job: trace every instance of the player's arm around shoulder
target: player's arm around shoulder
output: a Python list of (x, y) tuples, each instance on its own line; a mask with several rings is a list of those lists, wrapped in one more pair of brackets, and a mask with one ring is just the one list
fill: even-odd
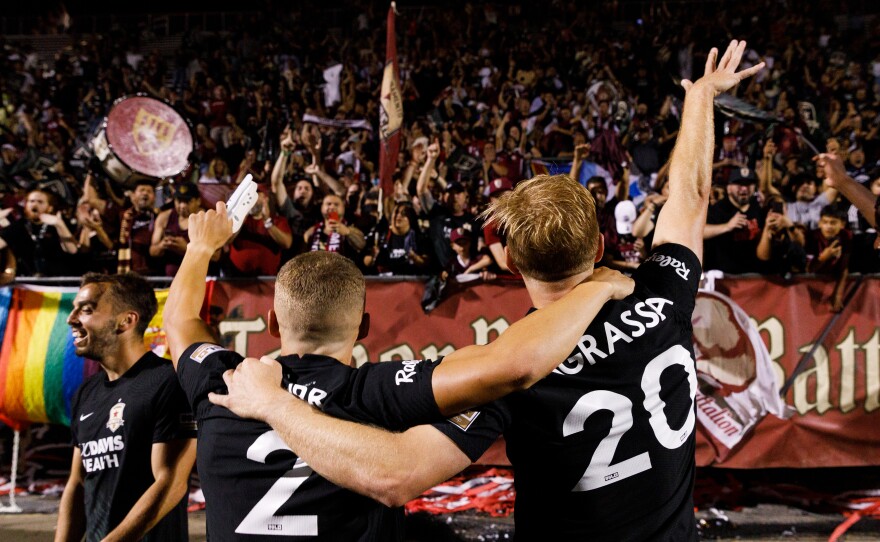
[(213, 342), (214, 338), (205, 322), (201, 320), (199, 314), (205, 295), (205, 283), (209, 262), (214, 253), (228, 242), (232, 235), (231, 219), (227, 217), (225, 202), (218, 202), (216, 210), (202, 211), (190, 216), (188, 230), (190, 240), (181, 265), (172, 282), (163, 315), (168, 345), (176, 368), (178, 360), (185, 349), (196, 342)]
[(400, 506), (420, 493), (458, 473), (471, 462), (468, 456), (448, 437), (432, 426), (422, 425), (397, 433), (373, 426), (335, 418), (323, 413), (276, 385), (281, 377), (281, 366), (269, 357), (259, 359), (247, 358), (234, 370), (227, 371), (223, 377), (229, 391), (227, 395), (209, 394), (210, 401), (231, 410), (241, 417), (257, 419), (268, 423), (294, 452), (316, 471), (332, 482), (374, 499), (388, 506)]
[(571, 354), (587, 327), (597, 316), (608, 300), (625, 298), (633, 292), (635, 282), (620, 273), (606, 268), (596, 268), (588, 279), (574, 287), (569, 293), (547, 306), (530, 314), (512, 325), (492, 343), (462, 348), (447, 356), (433, 372), (432, 383), (435, 399), (442, 414), (448, 416), (478, 405), (485, 404), (515, 391), (526, 389), (545, 377)]

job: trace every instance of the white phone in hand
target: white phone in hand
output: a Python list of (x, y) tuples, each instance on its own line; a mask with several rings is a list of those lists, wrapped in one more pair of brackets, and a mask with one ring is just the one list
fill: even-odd
[(253, 180), (250, 173), (240, 183), (227, 202), (227, 211), (228, 215), (233, 221), (232, 227), (233, 233), (237, 233), (240, 229), (245, 219), (258, 200), (257, 184)]

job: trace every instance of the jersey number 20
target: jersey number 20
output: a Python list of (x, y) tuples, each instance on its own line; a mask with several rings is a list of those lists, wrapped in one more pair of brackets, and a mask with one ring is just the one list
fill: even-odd
[[(668, 449), (675, 449), (681, 446), (694, 429), (695, 421), (693, 402), (697, 384), (695, 371), (690, 353), (683, 346), (675, 345), (662, 353), (647, 364), (640, 384), (645, 395), (644, 407), (650, 416), (650, 424), (659, 443)], [(584, 474), (572, 491), (589, 491), (606, 486), (650, 469), (652, 466), (648, 451), (611, 465), (619, 440), (633, 426), (632, 401), (623, 395), (605, 390), (597, 390), (586, 394), (578, 400), (563, 422), (563, 437), (583, 431), (587, 419), (594, 413), (601, 410), (610, 410), (613, 415), (610, 432), (598, 445)], [(691, 400), (687, 418), (681, 428), (674, 430), (670, 427), (664, 411), (665, 404), (660, 397), (660, 376), (665, 369), (674, 365), (681, 365), (687, 373)]]
[[(298, 457), (294, 466), (275, 482), (266, 494), (251, 510), (235, 530), (236, 533), (244, 534), (288, 536), (318, 536), (318, 517), (314, 515), (294, 515), (276, 516), (277, 512), (312, 473), (312, 469)], [(269, 431), (260, 435), (247, 451), (247, 459), (264, 464), (270, 453), (281, 450), (291, 450), (274, 431)]]

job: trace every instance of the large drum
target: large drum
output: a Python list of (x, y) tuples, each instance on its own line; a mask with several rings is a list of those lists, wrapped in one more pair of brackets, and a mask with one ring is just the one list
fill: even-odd
[(91, 140), (93, 152), (107, 174), (113, 179), (126, 185), (139, 178), (151, 178), (158, 179), (174, 177), (188, 168), (188, 158), (194, 147), (194, 140), (190, 124), (173, 108), (164, 101), (145, 96), (138, 95), (120, 98), (114, 102), (100, 129)]

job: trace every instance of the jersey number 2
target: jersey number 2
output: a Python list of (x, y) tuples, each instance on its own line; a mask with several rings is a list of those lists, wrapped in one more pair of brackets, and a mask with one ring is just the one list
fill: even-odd
[[(695, 416), (693, 408), (693, 398), (696, 391), (696, 376), (690, 353), (682, 346), (676, 344), (648, 363), (642, 377), (641, 386), (645, 395), (644, 408), (650, 414), (649, 422), (659, 443), (668, 449), (675, 449), (681, 446), (692, 432), (695, 425)], [(615, 464), (611, 464), (620, 439), (633, 426), (632, 401), (623, 395), (605, 390), (597, 390), (586, 394), (578, 400), (563, 422), (563, 437), (582, 431), (587, 419), (594, 413), (601, 410), (609, 410), (613, 414), (610, 432), (598, 445), (584, 474), (572, 491), (589, 491), (606, 486), (650, 469), (652, 465), (647, 451)], [(664, 410), (665, 403), (660, 397), (660, 378), (662, 371), (673, 365), (681, 365), (687, 373), (691, 400), (687, 418), (681, 428), (674, 430), (670, 428)]]
[[(266, 494), (251, 510), (235, 530), (239, 534), (290, 536), (318, 536), (318, 517), (314, 515), (297, 515), (275, 516), (276, 512), (287, 502), (292, 495), (313, 472), (311, 468), (298, 457), (294, 466), (275, 482)], [(247, 451), (247, 459), (264, 464), (269, 454), (275, 451), (290, 449), (274, 431), (269, 431), (260, 435)]]

